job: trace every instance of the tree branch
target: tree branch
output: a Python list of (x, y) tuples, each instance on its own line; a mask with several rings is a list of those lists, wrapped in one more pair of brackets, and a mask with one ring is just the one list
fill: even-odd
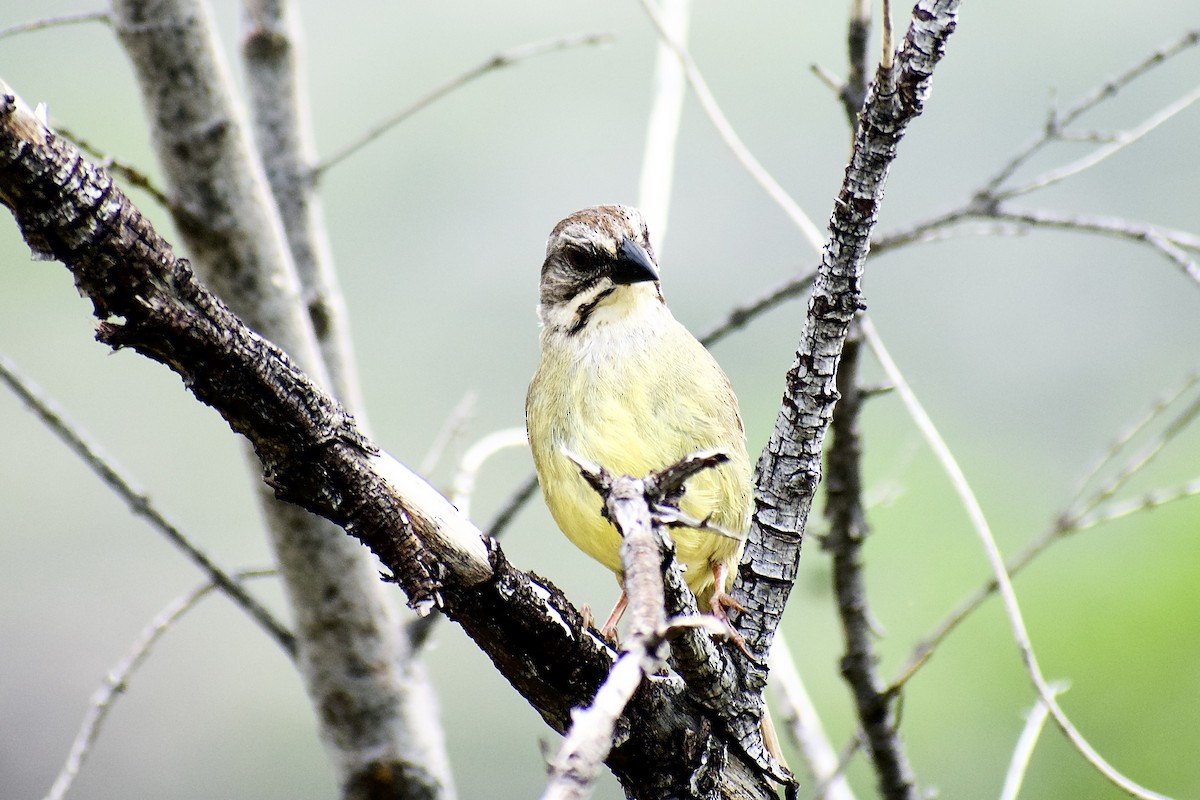
[(1027, 674), (1035, 690), (1062, 732), (1085, 759), (1107, 779), (1126, 793), (1145, 800), (1167, 800), (1164, 796), (1139, 785), (1118, 771), (1103, 758), (1082, 735), (1058, 705), (1054, 691), (1043, 674), (1020, 610), (1007, 568), (978, 500), (956, 460), (902, 375), (882, 345), (869, 320), (863, 319), (864, 335), (927, 442), (942, 465), (955, 491), (959, 496), (973, 528), (982, 545), (1008, 618), (1014, 639)]
[(833, 419), (827, 459), (826, 516), (830, 522), (830, 531), (822, 541), (823, 548), (831, 553), (834, 588), (846, 646), (840, 669), (852, 691), (858, 719), (867, 742), (881, 796), (892, 800), (911, 799), (917, 796), (915, 779), (899, 737), (898, 695), (888, 692), (878, 672), (878, 657), (873, 645), (873, 634), (860, 553), (868, 528), (863, 508), (858, 421), (862, 398), (856, 381), (862, 338), (855, 324), (847, 338), (837, 374), (837, 385), (840, 396)]
[(109, 13), (101, 12), (80, 12), (44, 18), (7, 27), (0, 30), (0, 39), (19, 34), (68, 25), (89, 22), (99, 22), (110, 23)]
[(586, 463), (572, 456), (584, 477), (602, 498), (606, 516), (612, 520), (623, 538), (620, 549), (625, 591), (628, 597), (629, 635), (620, 656), (589, 706), (573, 713), (573, 722), (558, 753), (551, 761), (552, 776), (542, 800), (572, 800), (586, 796), (595, 782), (601, 763), (617, 739), (615, 730), (619, 718), (642, 681), (660, 665), (666, 627), (663, 571), (674, 566), (673, 549), (661, 525), (651, 521), (651, 502), (662, 502), (662, 496), (651, 496), (653, 481), (623, 476), (615, 478), (597, 465)]
[(821, 473), (821, 447), (837, 396), (834, 379), (848, 325), (861, 306), (860, 279), (887, 174), (907, 125), (922, 112), (933, 70), (944, 53), (945, 42), (954, 29), (957, 0), (923, 0), (917, 4), (904, 43), (891, 68), (879, 68), (860, 117), (854, 149), (831, 219), (831, 238), (825, 246), (808, 305), (807, 319), (793, 364), (787, 375), (784, 401), (768, 444), (759, 460), (755, 511), (734, 594), (748, 608), (735, 622), (757, 660), (748, 663), (743, 685), (761, 690), (766, 682), (766, 657), (797, 572), (802, 536)]
[[(280, 402), (294, 407), (319, 387), (342, 393), (333, 376), (348, 377), (347, 363), (327, 363), (314, 318), (332, 326), (329, 287), (319, 276), (307, 276), (326, 297), (323, 313), (312, 314), (290, 244), (312, 245), (313, 218), (293, 222), (290, 242), (263, 163), (251, 146), (250, 127), (229, 76), (231, 71), (218, 45), (208, 7), (199, 0), (113, 0), (113, 27), (132, 64), (149, 121), (151, 137), (172, 199), (183, 244), (193, 260), (182, 277), (189, 282), (192, 265), (246, 324), (288, 353), (288, 369), (303, 369), (313, 385)], [(259, 501), (293, 615), (299, 648), (298, 669), (318, 721), (320, 736), (344, 798), (387, 796), (402, 787), (437, 797), (447, 789), (431, 768), (410, 766), (430, 754), (406, 745), (433, 741), (412, 732), (411, 722), (428, 715), (426, 702), (409, 702), (421, 682), (420, 672), (410, 668), (406, 641), (370, 556), (328, 521), (276, 500), (257, 483)], [(253, 68), (255, 83), (267, 83), (296, 101), (295, 78), (267, 54)], [(430, 602), (432, 579), (412, 562), (403, 576), (418, 605)], [(302, 142), (278, 142), (273, 164), (278, 184), (284, 181)], [(278, 122), (298, 112), (274, 98), (262, 114)], [(197, 323), (218, 332), (231, 324), (215, 311)], [(274, 456), (279, 464), (301, 458), (289, 446)], [(206, 367), (215, 366), (220, 347), (205, 353)], [(262, 9), (267, 23), (280, 6)], [(330, 413), (346, 415), (343, 406), (325, 406)], [(312, 212), (288, 203), (290, 213)], [(220, 392), (221, 377), (213, 378), (213, 389)], [(346, 390), (345, 396), (352, 403), (357, 391)]]
[(244, 0), (246, 20), (242, 51), (246, 66), (254, 140), (281, 220), (300, 283), (303, 300), (335, 395), (364, 424), (365, 411), (346, 309), (325, 225), (323, 208), (309, 175), (317, 157), (303, 69), (298, 13), (290, 0)]
[(142, 517), (185, 554), (210, 579), (209, 587), (222, 591), (274, 639), (293, 660), (297, 655), (296, 638), (228, 572), (218, 565), (154, 504), (146, 493), (137, 487), (135, 479), (123, 473), (117, 465), (105, 455), (90, 437), (67, 419), (59, 409), (35, 387), (23, 378), (7, 358), (0, 354), (0, 379), (103, 481), (124, 500), (132, 513)]
[[(53, 783), (44, 800), (62, 800), (67, 795), (91, 751), (108, 715), (117, 699), (129, 691), (129, 681), (151, 652), (157, 641), (178, 622), (180, 618), (218, 587), (215, 581), (210, 580), (185, 595), (174, 600), (158, 614), (141, 632), (124, 658), (108, 671), (102, 684), (92, 695), (89, 708), (72, 744), (65, 763)], [(275, 569), (260, 570), (242, 570), (235, 572), (230, 579), (237, 584), (252, 578), (278, 575)]]
[(683, 67), (667, 39), (686, 45), (691, 12), (691, 0), (658, 0), (664, 33), (657, 43), (654, 69), (652, 102), (648, 118), (638, 189), (638, 206), (647, 222), (654, 250), (661, 262), (668, 225), (671, 190), (673, 184), (678, 135), (687, 85)]
[[(284, 352), (251, 330), (196, 279), (187, 261), (179, 258), (107, 175), (50, 131), (0, 83), (0, 201), (10, 208), (34, 252), (66, 263), (99, 320), (96, 338), (112, 347), (132, 349), (175, 370), (190, 391), (250, 441), (276, 496), (333, 521), (369, 547), (420, 611), (438, 605), (469, 634), (515, 688), (558, 731), (566, 730), (572, 708), (589, 701), (611, 669), (614, 656), (554, 585), (510, 566), (495, 541), (487, 540), (435, 490), (375, 446), (339, 404), (317, 386)], [(772, 786), (725, 718), (699, 703), (679, 676), (667, 675), (636, 693), (622, 720), (627, 736), (610, 754), (606, 762), (631, 795), (772, 797)]]
[(577, 47), (609, 43), (613, 37), (605, 32), (581, 35), (565, 37), (523, 45), (496, 54), (468, 70), (431, 90), (405, 108), (378, 123), (351, 143), (344, 146), (312, 169), (309, 176), (311, 181), (318, 182), (328, 170), (345, 160), (419, 111), (474, 80), (489, 73), (541, 55)]

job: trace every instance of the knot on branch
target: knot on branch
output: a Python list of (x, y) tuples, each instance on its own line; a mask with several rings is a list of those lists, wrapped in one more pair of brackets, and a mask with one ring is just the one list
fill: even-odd
[(622, 536), (626, 535), (612, 515), (608, 500), (615, 495), (625, 500), (639, 495), (647, 505), (653, 523), (670, 527), (685, 526), (739, 539), (739, 535), (712, 525), (710, 519), (691, 519), (678, 510), (678, 503), (685, 490), (684, 482), (702, 470), (715, 467), (728, 461), (730, 456), (719, 450), (710, 449), (695, 452), (660, 470), (653, 471), (641, 479), (626, 475), (616, 478), (603, 467), (569, 451), (563, 451), (576, 465), (585, 479), (605, 502), (602, 512), (607, 519), (614, 522)]

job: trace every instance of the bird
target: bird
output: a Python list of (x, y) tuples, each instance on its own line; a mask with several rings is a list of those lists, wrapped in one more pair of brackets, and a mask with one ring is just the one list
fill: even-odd
[[(539, 281), (540, 359), (526, 395), (527, 432), (540, 487), (556, 524), (574, 545), (622, 578), (619, 532), (602, 514), (602, 500), (581, 475), (575, 457), (599, 465), (611, 474), (643, 477), (702, 450), (718, 450), (728, 458), (723, 464), (699, 472), (687, 480), (677, 506), (684, 517), (706, 523), (699, 528), (680, 526), (670, 528), (686, 582), (701, 609), (716, 615), (744, 650), (729, 624), (726, 609), (741, 607), (729, 594), (750, 517), (752, 498), (751, 470), (739, 406), (728, 378), (706, 348), (672, 315), (664, 300), (657, 263), (643, 216), (635, 207), (621, 205), (601, 205), (573, 212), (552, 228)], [(623, 592), (600, 632), (612, 641), (627, 599)]]

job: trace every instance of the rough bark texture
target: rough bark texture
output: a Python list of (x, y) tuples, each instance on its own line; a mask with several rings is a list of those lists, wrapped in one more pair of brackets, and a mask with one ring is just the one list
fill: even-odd
[(772, 435), (759, 460), (753, 519), (734, 594), (748, 609), (735, 622), (757, 659), (742, 662), (747, 669), (742, 682), (747, 691), (761, 691), (766, 682), (766, 658), (798, 569), (802, 536), (821, 474), (821, 446), (838, 396), (835, 386), (836, 369), (850, 321), (862, 305), (860, 281), (887, 175), (899, 142), (909, 123), (922, 112), (932, 73), (955, 26), (956, 0), (923, 0), (916, 5), (908, 32), (891, 68), (880, 66), (859, 118), (851, 160), (830, 221), (830, 234), (809, 300), (806, 321), (794, 361), (786, 376), (786, 389)]
[(888, 800), (911, 800), (918, 796), (915, 779), (899, 737), (898, 696), (887, 693), (878, 672), (878, 660), (873, 643), (874, 633), (867, 600), (861, 551), (868, 527), (862, 505), (861, 456), (858, 422), (863, 397), (856, 382), (861, 343), (857, 323), (848, 335), (837, 377), (840, 398), (833, 418), (827, 461), (826, 515), (830, 528), (821, 545), (831, 554), (834, 586), (846, 647), (840, 669), (850, 687), (882, 797)]
[[(112, 347), (129, 347), (177, 371), (189, 389), (250, 440), (275, 494), (340, 525), (374, 551), (415, 605), (437, 604), (472, 637), (508, 680), (559, 731), (569, 725), (571, 708), (589, 702), (611, 668), (615, 654), (590, 631), (565, 597), (549, 583), (511, 567), (493, 541), (483, 559), (466, 539), (469, 530), (482, 553), (482, 536), (429, 486), (398, 496), (400, 465), (378, 451), (341, 406), (314, 384), (281, 350), (245, 326), (220, 300), (210, 293), (100, 168), (82, 159), (74, 147), (45, 130), (9, 93), (0, 98), (0, 201), (10, 208), (34, 252), (66, 263), (100, 319), (96, 338)], [(741, 747), (720, 714), (703, 708), (676, 674), (652, 678), (637, 691), (619, 726), (622, 737), (606, 761), (630, 795), (640, 797), (772, 797), (772, 784)]]
[[(577, 612), (551, 584), (511, 567), (493, 541), (484, 556), (481, 535), (436, 492), (378, 451), (348, 413), (275, 346), (245, 326), (220, 300), (207, 291), (102, 170), (88, 163), (6, 94), (0, 101), (0, 201), (9, 206), (34, 252), (66, 262), (100, 322), (96, 336), (112, 347), (130, 347), (178, 372), (189, 389), (250, 440), (274, 493), (336, 523), (374, 550), (415, 605), (441, 604), (551, 725), (563, 731), (573, 706), (588, 702), (612, 667), (614, 653), (583, 627)], [(736, 590), (747, 609), (736, 621), (757, 659), (749, 662), (721, 647), (708, 665), (714, 686), (691, 688), (675, 672), (649, 680), (637, 691), (618, 728), (621, 735), (607, 762), (630, 795), (640, 797), (766, 797), (775, 795), (759, 753), (747, 755), (743, 728), (756, 722), (766, 678), (765, 659), (796, 571), (802, 532), (819, 476), (820, 447), (836, 395), (833, 380), (847, 325), (860, 304), (859, 280), (885, 177), (904, 127), (922, 108), (930, 73), (952, 28), (956, 2), (921, 2), (894, 70), (881, 70), (864, 109), (853, 156), (831, 223), (832, 233), (809, 305), (808, 317), (774, 435), (760, 462), (755, 518)]]

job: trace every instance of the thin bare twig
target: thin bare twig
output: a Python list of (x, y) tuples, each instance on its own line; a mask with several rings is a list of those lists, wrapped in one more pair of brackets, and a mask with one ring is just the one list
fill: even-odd
[(224, 570), (217, 565), (154, 505), (146, 493), (136, 488), (134, 480), (122, 472), (85, 433), (67, 419), (62, 411), (34, 385), (23, 377), (8, 358), (0, 354), (0, 378), (52, 432), (125, 502), (134, 514), (142, 517), (184, 553), (213, 583), (254, 620), (294, 659), (296, 646), (293, 635), (264, 607)]
[(1005, 564), (977, 499), (952, 453), (883, 345), (868, 318), (862, 320), (863, 334), (921, 432), (937, 457), (965, 508), (974, 530), (979, 538), (992, 571), (1009, 620), (1013, 636), (1032, 684), (1058, 726), (1084, 758), (1107, 779), (1120, 789), (1135, 797), (1157, 800), (1165, 800), (1164, 796), (1139, 785), (1115, 769), (1091, 746), (1058, 705), (1037, 661)]
[(791, 299), (797, 298), (806, 293), (811, 286), (817, 272), (813, 271), (788, 279), (758, 298), (731, 310), (723, 320), (699, 337), (702, 344), (709, 346), (721, 340), (731, 333), (743, 327), (755, 318)]
[[(965, 223), (986, 225), (982, 231), (972, 227), (968, 233), (1012, 235), (1033, 228), (1049, 228), (1101, 234), (1149, 246), (1176, 264), (1200, 286), (1200, 265), (1186, 251), (1200, 251), (1200, 236), (1186, 231), (1116, 218), (1082, 214), (1068, 214), (1047, 210), (1017, 210), (998, 201), (997, 189), (1026, 160), (1050, 139), (1044, 133), (1020, 152), (967, 201), (953, 209), (907, 227), (883, 233), (872, 240), (871, 251), (876, 256), (908, 244), (935, 241), (962, 234), (958, 227)], [(1199, 30), (1190, 32), (1179, 40), (1155, 53), (1122, 75), (1090, 93), (1054, 119), (1052, 128), (1057, 131), (1100, 102), (1115, 95), (1120, 88), (1147, 71), (1197, 43)], [(786, 301), (804, 294), (812, 277), (805, 276), (798, 279), (790, 279), (758, 299), (732, 310), (726, 320), (713, 327), (701, 340), (706, 344), (711, 344)], [(826, 76), (841, 94), (849, 87), (830, 75)]]
[(1081, 505), (1088, 485), (1101, 473), (1108, 464), (1112, 463), (1123, 449), (1143, 430), (1162, 415), (1166, 410), (1200, 382), (1200, 370), (1195, 370), (1186, 376), (1183, 382), (1178, 386), (1165, 392), (1143, 415), (1124, 430), (1112, 441), (1105, 452), (1093, 465), (1080, 480), (1076, 493), (1067, 505), (1069, 509)]
[(1141, 124), (1132, 129), (1116, 134), (1115, 140), (1072, 162), (1039, 175), (1022, 185), (994, 192), (992, 198), (1003, 200), (1027, 194), (1065, 180), (1093, 167), (1133, 143), (1137, 141), (1195, 103), (1200, 99), (1200, 86), (1185, 95), (1148, 118)]
[(724, 115), (695, 63), (686, 48), (673, 38), (664, 19), (651, 0), (642, 0), (643, 7), (655, 26), (661, 39), (668, 44), (682, 64), (689, 84), (720, 137), (742, 166), (798, 227), (807, 242), (819, 253), (824, 246), (825, 236), (796, 202), (750, 152)]
[[(1030, 710), (1024, 727), (1016, 743), (999, 800), (1016, 800), (1033, 755), (1034, 749), (1049, 716), (1049, 710), (1039, 697)], [(1056, 696), (1066, 690), (1066, 683), (1055, 683), (1051, 687)]]
[(983, 232), (1013, 235), (1039, 228), (1063, 230), (1097, 234), (1148, 246), (1178, 266), (1188, 276), (1200, 286), (1200, 264), (1185, 251), (1200, 251), (1200, 236), (1190, 232), (1121, 218), (1084, 214), (1074, 214), (1042, 209), (1031, 210), (1015, 209), (1008, 205), (978, 196), (956, 208), (906, 227), (887, 232), (872, 241), (872, 254), (879, 255), (908, 244), (930, 242), (961, 234), (959, 228), (965, 223), (980, 223), (999, 226)]
[(1200, 237), (1192, 233), (1124, 219), (1041, 210), (1031, 211), (1011, 209), (1001, 201), (1005, 198), (1046, 186), (1063, 179), (1097, 163), (1156, 127), (1198, 99), (1196, 90), (1152, 117), (1132, 131), (1118, 136), (1106, 146), (1066, 167), (1044, 174), (1022, 187), (1005, 191), (1001, 188), (1021, 166), (1050, 142), (1066, 136), (1065, 127), (1096, 105), (1115, 96), (1123, 86), (1200, 42), (1200, 30), (1194, 30), (1147, 57), (1121, 75), (1095, 89), (1064, 111), (1051, 116), (1042, 132), (1018, 152), (969, 199), (953, 209), (905, 228), (877, 236), (871, 244), (875, 255), (908, 243), (931, 241), (944, 231), (965, 221), (987, 221), (1014, 226), (1000, 232), (1012, 233), (1033, 228), (1054, 228), (1100, 234), (1124, 239), (1148, 246), (1174, 263), (1200, 286), (1200, 265), (1189, 252), (1200, 251)]
[(542, 796), (543, 800), (577, 800), (589, 794), (605, 757), (613, 746), (617, 721), (645, 676), (660, 665), (666, 625), (664, 578), (662, 568), (665, 554), (671, 553), (670, 540), (657, 522), (652, 523), (651, 502), (652, 480), (610, 476), (603, 468), (566, 453), (577, 465), (582, 475), (602, 498), (606, 512), (622, 536), (621, 557), (630, 621), (629, 636), (622, 653), (588, 707), (572, 711), (572, 723), (557, 754), (551, 761), (551, 778)]
[[(1200, 479), (1174, 489), (1156, 492), (1102, 509), (1093, 514), (1086, 513), (1097, 505), (1084, 499), (1083, 493), (1087, 484), (1106, 464), (1110, 463), (1123, 445), (1162, 413), (1200, 379), (1200, 373), (1193, 373), (1180, 388), (1168, 394), (1111, 445), (1108, 453), (1089, 472), (1068, 507), (1082, 511), (1060, 513), (1056, 522), (1005, 563), (1008, 575), (1014, 578), (1052, 544), (1068, 535), (1141, 511), (1200, 494)], [(921, 641), (890, 687), (890, 691), (898, 691), (924, 664), (955, 628), (982, 605), (998, 588), (997, 582), (993, 580), (977, 588), (943, 619), (931, 634)], [(1176, 427), (1187, 416), (1186, 411), (1168, 427)]]
[(1199, 286), (1200, 284), (1200, 266), (1195, 259), (1187, 255), (1183, 250), (1200, 248), (1200, 238), (1190, 233), (1123, 219), (1081, 214), (1068, 214), (1046, 210), (1018, 210), (1002, 204), (996, 204), (990, 210), (979, 212), (982, 217), (1035, 227), (1064, 229), (1100, 234), (1150, 246), (1174, 263)]
[(466, 516), (470, 517), (470, 505), (478, 473), (487, 459), (506, 449), (528, 447), (527, 431), (522, 427), (505, 429), (491, 433), (472, 445), (463, 456), (453, 481), (450, 498), (452, 503)]
[(838, 755), (838, 762), (829, 782), (819, 783), (814, 787), (813, 800), (829, 800), (831, 792), (836, 781), (844, 781), (844, 774), (849, 765), (850, 761), (856, 753), (864, 749), (864, 742), (862, 731), (856, 729), (854, 735)]
[(785, 707), (784, 719), (816, 784), (826, 787), (824, 796), (830, 800), (854, 800), (855, 796), (842, 773), (843, 765), (830, 741), (800, 674), (784, 632), (780, 631), (777, 635), (771, 654), (770, 666)]
[(1073, 523), (1112, 497), (1135, 475), (1155, 459), (1173, 439), (1179, 435), (1200, 416), (1200, 398), (1197, 398), (1167, 424), (1163, 431), (1143, 450), (1137, 453), (1110, 479), (1101, 486), (1086, 500), (1082, 499), (1071, 505), (1065, 515), (1060, 527), (1067, 528), (1073, 527)]
[(417, 473), (424, 475), (429, 475), (433, 472), (447, 448), (454, 439), (461, 435), (468, 421), (473, 417), (476, 400), (476, 393), (469, 390), (452, 410), (443, 423), (426, 453), (418, 465)]
[[(918, 643), (909, 659), (902, 667), (889, 687), (889, 691), (899, 691), (928, 661), (941, 643), (967, 618), (982, 606), (983, 602), (998, 590), (998, 582), (994, 578), (977, 588), (947, 615), (930, 634)], [(1089, 519), (1083, 521), (1086, 525), (1076, 522), (1069, 531), (1055, 524), (1031, 542), (1020, 552), (1007, 560), (1005, 567), (1010, 577), (1016, 577), (1046, 549), (1069, 532), (1075, 533), (1100, 522)], [(1186, 486), (1181, 493), (1162, 500), (1166, 502), (1191, 496)], [(1138, 504), (1136, 508), (1125, 509), (1129, 514), (1142, 509), (1144, 504)]]
[(608, 34), (588, 34), (556, 38), (552, 40), (523, 45), (497, 54), (433, 89), (403, 109), (374, 126), (357, 139), (346, 145), (313, 168), (311, 175), (312, 181), (317, 181), (332, 167), (348, 158), (416, 113), (456, 90), (489, 73), (541, 55), (581, 46), (597, 45), (609, 42), (613, 38)]
[(486, 529), (487, 534), (493, 538), (499, 537), (515, 518), (516, 515), (524, 505), (536, 492), (539, 487), (536, 473), (531, 473), (526, 478), (517, 488), (506, 503), (502, 506)]
[(1061, 138), (1065, 128), (1086, 112), (1114, 96), (1132, 81), (1200, 42), (1200, 29), (1194, 29), (1186, 33), (1177, 40), (1159, 49), (1119, 75), (1089, 92), (1063, 111), (1051, 113), (1042, 132), (1023, 147), (986, 182), (980, 194), (992, 195), (1027, 161), (1055, 138)]
[[(128, 690), (129, 680), (149, 655), (154, 645), (180, 618), (214, 590), (220, 588), (216, 583), (209, 581), (173, 601), (158, 614), (140, 634), (124, 658), (110, 670), (101, 686), (92, 695), (90, 707), (71, 746), (67, 759), (44, 800), (62, 800), (70, 790), (92, 748), (108, 715), (117, 699)], [(232, 575), (232, 580), (238, 583), (247, 579), (277, 575), (276, 569), (239, 570)]]
[(831, 91), (840, 96), (848, 84), (831, 71), (820, 64), (815, 63), (810, 65), (810, 69), (818, 79), (828, 87)]
[(89, 22), (99, 22), (110, 23), (110, 17), (108, 12), (79, 12), (40, 19), (7, 27), (0, 30), (0, 39), (19, 34), (68, 25)]
[(1083, 515), (1076, 522), (1073, 532), (1079, 532), (1141, 512), (1161, 507), (1170, 503), (1200, 495), (1200, 479), (1195, 479), (1175, 488), (1150, 492), (1140, 497), (1121, 502), (1114, 502), (1105, 507), (1100, 507), (1093, 513)]

